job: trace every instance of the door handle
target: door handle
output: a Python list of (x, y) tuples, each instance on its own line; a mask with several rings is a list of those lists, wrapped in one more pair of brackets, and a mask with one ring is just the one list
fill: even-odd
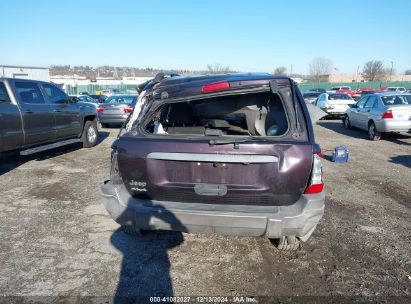
[(57, 109), (52, 112), (57, 112), (55, 113), (60, 112), (61, 112), (61, 110), (57, 110)]
[(367, 110), (367, 112), (370, 112), (370, 110)]
[(33, 111), (29, 110), (25, 110), (24, 113), (27, 114), (33, 114)]

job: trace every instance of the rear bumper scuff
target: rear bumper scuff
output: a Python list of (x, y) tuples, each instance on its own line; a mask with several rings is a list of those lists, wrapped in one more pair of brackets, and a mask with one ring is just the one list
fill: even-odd
[(130, 195), (123, 184), (114, 184), (107, 179), (101, 187), (104, 206), (115, 221), (122, 225), (132, 225), (139, 229), (146, 230), (170, 230), (194, 233), (214, 233), (230, 235), (255, 236), (263, 236), (274, 239), (284, 236), (294, 235), (306, 241), (313, 231), (324, 213), (325, 196), (324, 192), (316, 194), (304, 195), (294, 204), (289, 206), (255, 206), (233, 205), (219, 205), (192, 203), (184, 203), (148, 200), (135, 198)]

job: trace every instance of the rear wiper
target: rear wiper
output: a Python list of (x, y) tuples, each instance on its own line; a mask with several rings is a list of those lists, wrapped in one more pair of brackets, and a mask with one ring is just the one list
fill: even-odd
[(210, 146), (217, 145), (234, 144), (234, 148), (237, 149), (239, 148), (239, 144), (247, 141), (251, 139), (248, 138), (243, 138), (245, 139), (211, 139), (209, 140), (209, 144)]

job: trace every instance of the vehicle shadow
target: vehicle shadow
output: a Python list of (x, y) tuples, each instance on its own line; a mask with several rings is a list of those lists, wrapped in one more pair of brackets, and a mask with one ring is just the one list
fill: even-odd
[[(82, 148), (82, 143), (75, 143), (68, 145), (48, 150), (25, 156), (21, 156), (18, 152), (15, 151), (2, 153), (0, 156), (0, 176), (15, 169), (20, 166), (27, 162), (35, 160), (40, 161), (56, 157)], [(98, 140), (97, 145), (101, 144), (105, 140), (109, 137), (110, 132), (100, 131)]]
[(397, 156), (391, 157), (391, 159), (389, 161), (393, 163), (400, 164), (406, 167), (411, 168), (411, 155), (399, 155)]
[(357, 129), (354, 128), (350, 129), (345, 129), (340, 119), (332, 122), (328, 121), (318, 121), (317, 124), (328, 129), (341, 134), (352, 137), (363, 139), (367, 139), (367, 133), (364, 131)]
[(109, 137), (110, 133), (110, 132), (99, 130), (99, 135), (98, 140), (96, 145), (100, 144), (101, 143)]
[[(344, 135), (361, 139), (365, 139), (368, 140), (367, 132), (359, 129), (353, 128), (349, 129), (345, 129), (341, 121), (336, 121), (332, 122), (328, 121), (318, 121), (317, 124), (328, 129), (333, 131)], [(399, 144), (406, 145), (411, 145), (411, 143), (403, 140), (411, 138), (411, 137), (404, 134), (398, 133), (387, 133), (382, 135), (382, 139), (388, 141)]]
[(408, 142), (404, 140), (411, 139), (411, 136), (407, 135), (409, 136), (399, 133), (393, 133), (391, 134), (386, 134), (383, 136), (383, 140), (385, 140), (398, 144), (402, 145), (411, 146), (411, 142)]
[[(180, 245), (184, 240), (183, 233), (174, 231), (144, 231), (139, 235), (133, 235), (125, 233), (123, 229), (119, 228), (112, 235), (110, 240), (113, 246), (123, 254), (119, 280), (114, 298), (114, 304), (133, 303), (149, 303), (147, 297), (166, 297), (173, 296), (173, 287), (170, 272), (170, 263), (168, 255), (168, 250)], [(149, 228), (153, 221), (162, 223), (162, 227), (167, 226), (172, 230), (179, 230), (186, 231), (186, 229), (171, 211), (159, 205), (150, 205), (158, 211), (151, 214), (148, 213), (138, 217), (139, 226)], [(120, 218), (124, 217), (120, 222), (126, 219), (130, 220), (130, 214), (120, 215)]]

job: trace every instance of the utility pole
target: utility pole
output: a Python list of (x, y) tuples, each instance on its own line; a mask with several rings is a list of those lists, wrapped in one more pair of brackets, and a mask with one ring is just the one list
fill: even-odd
[(293, 67), (293, 65), (291, 65), (290, 70), (290, 77), (292, 77)]
[(393, 61), (391, 61), (391, 65), (390, 76), (390, 82), (392, 80), (393, 66)]

